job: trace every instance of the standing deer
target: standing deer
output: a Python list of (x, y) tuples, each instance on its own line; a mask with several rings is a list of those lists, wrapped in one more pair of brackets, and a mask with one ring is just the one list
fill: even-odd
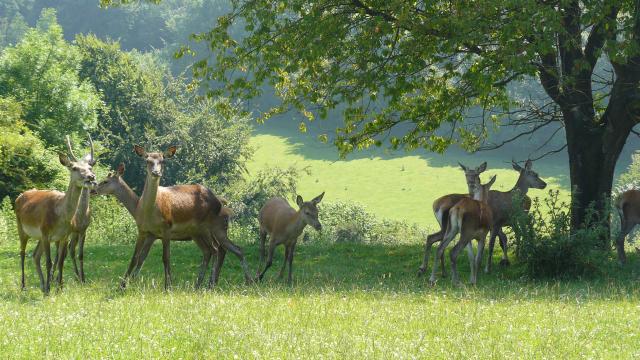
[(503, 253), (500, 265), (509, 265), (507, 253), (507, 240), (506, 236), (502, 230), (502, 227), (511, 225), (511, 217), (514, 212), (514, 200), (518, 198), (522, 198), (522, 206), (525, 211), (529, 211), (531, 204), (531, 200), (526, 194), (530, 188), (540, 189), (544, 189), (547, 185), (532, 168), (532, 160), (526, 160), (524, 169), (512, 160), (512, 168), (520, 173), (519, 177), (515, 185), (510, 191), (504, 192), (492, 189), (489, 193), (488, 203), (492, 211), (493, 217), (493, 222), (488, 249), (488, 260), (485, 269), (486, 274), (491, 271), (493, 254), (496, 236), (500, 237), (500, 243)]
[(626, 237), (640, 221), (640, 191), (633, 189), (624, 192), (618, 197), (615, 203), (615, 206), (620, 216), (621, 224), (620, 232), (616, 240), (616, 245), (618, 261), (623, 266), (626, 262), (626, 257), (624, 249), (624, 242)]
[[(78, 160), (72, 152), (69, 138), (67, 136), (67, 145), (69, 149), (69, 155), (59, 154), (59, 161), (70, 171), (70, 180), (67, 192), (63, 193), (55, 190), (28, 190), (21, 194), (15, 201), (15, 211), (20, 242), (21, 270), (21, 288), (25, 289), (24, 263), (26, 246), (29, 238), (37, 238), (39, 242), (34, 251), (33, 257), (40, 280), (40, 286), (45, 295), (49, 293), (51, 280), (53, 273), (50, 246), (51, 242), (58, 243), (56, 265), (58, 269), (57, 280), (58, 286), (62, 288), (62, 280), (63, 266), (66, 255), (67, 241), (70, 235), (84, 233), (89, 222), (88, 209), (89, 193), (95, 186), (95, 175), (91, 168), (95, 163), (92, 146), (90, 155)], [(46, 262), (47, 274), (46, 283), (42, 272), (40, 259), (44, 251)]]
[[(488, 205), (488, 196), (490, 188), (496, 180), (495, 174), (488, 183), (483, 185), (478, 184), (473, 186), (473, 199), (467, 198), (462, 199), (449, 210), (449, 220), (443, 240), (439, 246), (437, 252), (437, 257), (443, 256), (445, 249), (459, 232), (461, 238), (451, 251), (450, 255), (452, 275), (452, 282), (458, 283), (457, 262), (457, 258), (461, 249), (466, 245), (471, 269), (471, 284), (477, 284), (477, 275), (481, 262), (485, 239), (491, 228), (493, 222), (491, 209)], [(430, 279), (430, 284), (435, 284), (438, 262), (434, 261), (432, 272)], [(478, 243), (478, 253), (475, 257), (472, 247), (468, 246), (474, 238)]]
[(263, 270), (258, 276), (258, 280), (261, 282), (266, 272), (272, 264), (275, 247), (281, 244), (285, 245), (285, 259), (279, 275), (280, 279), (284, 274), (285, 268), (288, 262), (289, 268), (287, 284), (292, 284), (292, 263), (296, 244), (298, 239), (306, 225), (310, 225), (319, 232), (322, 227), (318, 219), (318, 211), (317, 206), (324, 196), (324, 192), (306, 203), (299, 194), (296, 199), (299, 210), (292, 208), (286, 200), (280, 197), (269, 199), (261, 209), (259, 214), (260, 236), (260, 267), (264, 263), (264, 259), (266, 254), (265, 243), (268, 234), (269, 236), (269, 250), (266, 264)]
[[(432, 208), (440, 227), (438, 232), (428, 235), (426, 239), (423, 261), (418, 271), (418, 276), (422, 275), (426, 272), (431, 254), (431, 250), (432, 244), (437, 242), (442, 241), (448, 222), (450, 209), (461, 200), (465, 198), (471, 198), (473, 195), (473, 188), (480, 183), (480, 174), (486, 170), (487, 163), (485, 162), (475, 168), (470, 168), (458, 163), (464, 172), (469, 192), (469, 194), (452, 194), (446, 195), (437, 199), (433, 202)], [(440, 258), (442, 269), (442, 275), (445, 276), (444, 253)]]
[[(146, 179), (142, 195), (135, 207), (134, 216), (138, 230), (138, 237), (129, 267), (121, 282), (121, 288), (125, 288), (129, 277), (133, 274), (134, 278), (138, 274), (154, 241), (158, 238), (162, 238), (163, 250), (163, 260), (165, 276), (165, 289), (169, 289), (171, 284), (170, 255), (170, 240), (193, 240), (200, 248), (203, 253), (203, 261), (199, 278), (197, 284), (201, 283), (203, 271), (207, 267), (216, 243), (233, 253), (240, 259), (247, 283), (251, 281), (247, 264), (242, 250), (228, 239), (227, 233), (230, 210), (224, 207), (221, 201), (207, 188), (199, 184), (164, 187), (158, 186), (163, 172), (165, 159), (173, 157), (176, 151), (176, 146), (169, 147), (164, 153), (158, 152), (147, 153), (141, 146), (134, 145), (134, 152), (146, 161)], [(220, 266), (225, 252), (218, 251), (218, 262)], [(212, 273), (210, 285), (217, 279), (217, 274)]]

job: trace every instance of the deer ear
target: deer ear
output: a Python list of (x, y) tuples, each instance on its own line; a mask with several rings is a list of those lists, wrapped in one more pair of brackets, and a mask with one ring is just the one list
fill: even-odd
[(304, 203), (304, 202), (303, 198), (299, 195), (297, 195), (296, 200), (297, 205), (301, 208)]
[(59, 154), (59, 160), (61, 164), (67, 167), (71, 167), (71, 162), (66, 154), (60, 153)]
[(317, 205), (322, 199), (325, 193), (323, 190), (323, 193), (322, 193), (318, 196), (311, 200), (311, 202), (312, 202)]
[(525, 168), (527, 171), (531, 170), (532, 166), (532, 162), (529, 158), (525, 163)]
[(463, 171), (467, 172), (467, 168), (462, 164), (459, 162), (458, 161), (459, 166), (463, 169)]
[(481, 164), (481, 165), (476, 168), (476, 172), (481, 173), (485, 171), (487, 167), (487, 163), (486, 161)]
[(496, 182), (497, 175), (494, 175), (487, 184), (484, 185), (490, 187), (494, 184), (495, 180)]
[(177, 147), (175, 146), (171, 146), (165, 151), (164, 156), (165, 158), (169, 158), (173, 157), (177, 149)]
[(141, 157), (145, 157), (146, 156), (146, 152), (143, 147), (140, 146), (136, 144), (134, 146), (134, 151), (137, 155)]
[(125, 167), (124, 163), (120, 163), (117, 168), (116, 172), (118, 176), (122, 176), (123, 175), (125, 171)]

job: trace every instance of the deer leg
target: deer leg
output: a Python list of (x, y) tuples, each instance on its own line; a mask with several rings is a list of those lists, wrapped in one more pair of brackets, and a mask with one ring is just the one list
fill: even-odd
[(500, 245), (502, 249), (503, 253), (503, 256), (500, 262), (501, 267), (502, 266), (509, 266), (510, 264), (509, 259), (508, 261), (507, 244), (507, 238), (505, 233), (504, 233), (501, 228), (498, 232), (498, 236), (500, 240)]
[(262, 281), (264, 276), (266, 272), (272, 264), (273, 260), (273, 256), (276, 244), (276, 242), (272, 240), (270, 243), (267, 259), (265, 266), (263, 270), (260, 274), (258, 278), (259, 281)]
[(446, 248), (456, 235), (458, 231), (456, 226), (454, 225), (455, 228), (450, 228), (448, 232), (444, 236), (444, 237), (439, 246), (436, 252), (436, 260), (433, 265), (431, 275), (429, 280), (432, 285), (434, 285), (436, 281), (436, 274), (438, 270), (438, 266), (439, 264), (437, 260), (438, 258), (442, 259), (440, 263), (444, 266), (444, 261), (442, 261)]
[(149, 253), (152, 246), (156, 239), (153, 234), (149, 234), (145, 239), (137, 256), (136, 261), (136, 265), (132, 275), (132, 279), (138, 276), (145, 261)]
[(442, 240), (442, 230), (436, 233), (428, 235), (425, 241), (424, 255), (422, 263), (418, 270), (418, 276), (422, 276), (426, 272), (430, 258), (431, 248), (433, 243), (437, 242)]
[(144, 242), (145, 238), (144, 234), (140, 233), (139, 232), (133, 254), (128, 268), (126, 272), (121, 281), (120, 286), (121, 289), (125, 289), (127, 285), (127, 281), (137, 263), (138, 255), (141, 249)]
[(80, 278), (80, 282), (83, 283), (85, 282), (84, 261), (84, 247), (86, 236), (86, 231), (84, 231), (79, 234), (79, 244), (78, 242), (79, 249), (78, 256), (79, 266)]
[(218, 284), (219, 277), (220, 273), (226, 254), (226, 249), (223, 247), (221, 245), (218, 249), (215, 262), (213, 268), (214, 266), (213, 272), (212, 270), (211, 277), (209, 283), (209, 288), (211, 288)]
[(50, 291), (50, 286), (53, 268), (52, 266), (51, 253), (50, 241), (47, 237), (43, 236), (41, 240), (43, 249), (45, 256), (46, 266), (47, 272), (47, 276), (44, 289), (45, 294), (48, 294)]
[(26, 248), (28, 241), (28, 236), (23, 230), (19, 218), (17, 221), (18, 233), (20, 241), (20, 247), (21, 269), (21, 289), (24, 290), (26, 289), (25, 282), (25, 265), (24, 265), (26, 253)]
[(58, 253), (56, 265), (58, 270), (57, 279), (57, 284), (60, 290), (63, 286), (63, 267), (66, 256), (67, 246), (67, 238), (59, 240), (58, 248), (57, 253)]
[(485, 273), (490, 273), (492, 269), (493, 251), (494, 251), (495, 241), (496, 237), (498, 236), (498, 232), (493, 228), (492, 227), (490, 234), (488, 248), (488, 257), (487, 262), (485, 266)]
[(483, 252), (485, 244), (485, 237), (483, 236), (477, 239), (478, 243), (478, 247), (476, 259), (474, 264), (472, 264), (474, 267), (474, 272), (475, 278), (473, 282), (471, 283), (475, 285), (477, 283), (477, 279), (481, 266), (483, 256)]
[(266, 245), (267, 231), (261, 228), (260, 231), (260, 235), (259, 242), (260, 246), (259, 253), (260, 258), (259, 259), (259, 265), (257, 269), (257, 275), (261, 274), (260, 273), (260, 269), (264, 266), (264, 263), (266, 255)]
[(290, 246), (285, 246), (285, 254), (282, 268), (281, 269), (279, 274), (278, 279), (282, 279), (284, 275), (285, 270), (287, 265), (288, 259), (289, 258)]
[(202, 238), (194, 238), (193, 240), (200, 249), (202, 253), (202, 260), (199, 273), (195, 285), (196, 288), (200, 288), (210, 261), (212, 254), (213, 248), (210, 243)]
[(71, 236), (69, 244), (69, 248), (68, 250), (73, 262), (74, 271), (78, 279), (78, 280), (82, 282), (79, 269), (77, 265), (76, 256), (76, 248), (78, 243), (79, 233), (73, 232)]
[(625, 221), (623, 217), (621, 217), (621, 230), (616, 240), (616, 249), (617, 253), (618, 261), (620, 265), (624, 265), (626, 262), (626, 255), (624, 249), (624, 244), (626, 236), (629, 234), (635, 225), (635, 224)]
[(165, 276), (165, 290), (169, 290), (171, 286), (171, 275), (170, 252), (170, 239), (166, 233), (162, 240), (163, 250), (163, 260)]
[(34, 250), (33, 254), (33, 258), (37, 273), (38, 273), (40, 281), (40, 287), (42, 291), (46, 294), (45, 287), (45, 281), (42, 270), (41, 262), (41, 258), (43, 251), (43, 246), (41, 245), (42, 241), (42, 239), (40, 239)]
[(221, 231), (216, 234), (215, 238), (218, 240), (222, 247), (231, 252), (239, 258), (245, 277), (245, 281), (247, 284), (252, 282), (252, 278), (249, 272), (249, 268), (242, 250), (241, 248), (230, 241), (227, 236), (226, 231)]
[[(459, 281), (459, 278), (457, 270), (457, 258), (462, 248), (466, 246), (468, 241), (465, 236), (461, 234), (460, 240), (456, 244), (450, 253), (450, 257), (452, 276), (452, 283), (456, 285)], [(471, 248), (470, 260), (472, 271), (471, 277), (474, 278), (474, 274), (475, 270), (473, 262), (474, 262), (473, 251)], [(469, 249), (466, 250), (469, 251)]]
[(288, 262), (289, 266), (288, 278), (287, 283), (290, 286), (292, 283), (292, 271), (293, 273), (292, 266), (293, 260), (296, 243), (294, 242), (289, 251), (288, 258), (289, 259), (285, 259), (285, 262)]

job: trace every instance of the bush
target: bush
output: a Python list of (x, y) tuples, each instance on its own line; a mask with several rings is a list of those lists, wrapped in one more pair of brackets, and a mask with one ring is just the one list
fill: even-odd
[(111, 244), (122, 244), (135, 243), (137, 236), (137, 229), (136, 224), (133, 218), (123, 206), (113, 197), (92, 196), (91, 201), (91, 223), (87, 231), (86, 244), (94, 243)]
[(12, 204), (10, 199), (7, 195), (2, 201), (0, 205), (0, 245), (5, 245), (14, 242), (17, 248), (19, 241), (18, 242), (17, 227), (15, 217)]
[(519, 261), (524, 264), (526, 274), (532, 278), (565, 278), (588, 277), (599, 275), (609, 259), (611, 249), (602, 247), (602, 238), (609, 236), (606, 224), (596, 222), (597, 215), (595, 211), (589, 213), (585, 226), (572, 233), (570, 231), (570, 222), (571, 216), (568, 204), (559, 200), (559, 190), (551, 190), (548, 197), (543, 200), (548, 210), (544, 216), (539, 200), (535, 199), (529, 212), (516, 211), (512, 220), (515, 237), (515, 254)]

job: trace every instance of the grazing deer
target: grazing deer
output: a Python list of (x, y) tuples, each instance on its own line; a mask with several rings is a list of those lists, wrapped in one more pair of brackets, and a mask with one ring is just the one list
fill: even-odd
[[(418, 271), (418, 276), (422, 275), (426, 272), (431, 254), (431, 250), (432, 244), (442, 240), (448, 223), (450, 209), (461, 200), (465, 198), (469, 198), (473, 196), (473, 187), (480, 184), (480, 174), (486, 170), (487, 163), (485, 162), (475, 168), (470, 168), (458, 163), (464, 172), (469, 192), (469, 194), (452, 194), (446, 195), (437, 199), (433, 202), (432, 208), (440, 227), (438, 232), (428, 235), (426, 239), (423, 261)], [(445, 276), (444, 253), (440, 259), (442, 268), (442, 275)]]
[(620, 232), (616, 240), (616, 245), (618, 260), (621, 266), (626, 263), (626, 257), (624, 249), (624, 242), (626, 237), (640, 221), (640, 190), (631, 189), (633, 190), (628, 190), (619, 195), (615, 203), (615, 206), (620, 216), (621, 224)]
[[(92, 146), (90, 155), (78, 160), (72, 152), (69, 138), (67, 136), (67, 145), (69, 149), (69, 155), (59, 154), (59, 161), (70, 171), (70, 180), (67, 192), (61, 192), (53, 190), (28, 190), (21, 194), (15, 201), (15, 211), (20, 242), (21, 270), (21, 288), (25, 289), (24, 263), (26, 246), (29, 238), (37, 238), (39, 242), (34, 251), (34, 260), (39, 277), (41, 290), (47, 295), (50, 290), (50, 285), (53, 272), (50, 247), (51, 242), (58, 243), (56, 265), (58, 269), (57, 280), (58, 286), (62, 287), (62, 273), (69, 236), (75, 234), (84, 234), (89, 222), (88, 209), (89, 193), (96, 185), (92, 167), (95, 163)], [(47, 271), (46, 283), (42, 272), (40, 259), (44, 251)]]
[(530, 188), (540, 189), (544, 189), (547, 185), (532, 168), (532, 160), (526, 160), (524, 169), (512, 160), (512, 168), (520, 173), (519, 177), (515, 185), (510, 191), (505, 192), (494, 190), (489, 191), (488, 203), (492, 211), (493, 217), (493, 222), (488, 249), (488, 260), (485, 269), (486, 274), (491, 271), (494, 246), (497, 235), (500, 239), (500, 243), (503, 253), (500, 265), (509, 265), (507, 250), (507, 240), (506, 236), (502, 230), (503, 226), (511, 226), (511, 217), (514, 212), (514, 200), (518, 198), (522, 198), (522, 206), (525, 211), (529, 211), (531, 204), (531, 200), (526, 194)]
[[(228, 223), (231, 212), (209, 189), (201, 185), (179, 185), (168, 187), (159, 187), (160, 179), (163, 173), (165, 159), (173, 157), (176, 151), (176, 146), (169, 147), (164, 153), (158, 152), (147, 153), (141, 146), (135, 145), (134, 152), (146, 161), (146, 179), (142, 195), (136, 205), (134, 215), (138, 230), (138, 237), (129, 267), (121, 283), (121, 288), (125, 288), (129, 277), (138, 274), (154, 241), (158, 238), (162, 238), (163, 250), (163, 260), (165, 276), (165, 290), (171, 286), (170, 253), (170, 240), (193, 240), (200, 248), (203, 253), (203, 260), (197, 284), (201, 283), (204, 270), (207, 266), (216, 245), (232, 252), (240, 259), (247, 283), (251, 281), (247, 264), (241, 249), (230, 241), (227, 235)], [(218, 265), (221, 265), (225, 252), (218, 251)], [(217, 278), (218, 274), (211, 273), (210, 286)], [(134, 203), (128, 199), (127, 203)]]
[[(452, 282), (458, 282), (457, 263), (457, 257), (461, 249), (466, 246), (469, 258), (471, 269), (471, 284), (476, 284), (485, 239), (491, 228), (493, 222), (492, 217), (492, 212), (487, 202), (490, 188), (496, 180), (495, 174), (488, 183), (483, 185), (479, 184), (473, 186), (473, 199), (467, 198), (462, 199), (449, 210), (449, 220), (443, 240), (439, 246), (437, 252), (437, 257), (441, 257), (449, 243), (453, 240), (456, 235), (460, 232), (460, 239), (451, 251), (450, 255), (452, 275)], [(438, 261), (434, 261), (432, 272), (430, 279), (431, 284), (435, 284)], [(478, 255), (474, 256), (473, 250), (470, 244), (472, 239), (476, 239), (478, 243)]]
[(259, 214), (260, 236), (260, 267), (262, 266), (266, 254), (265, 243), (268, 234), (269, 236), (269, 247), (267, 261), (263, 270), (258, 276), (258, 281), (262, 280), (266, 272), (272, 264), (275, 247), (281, 244), (285, 245), (285, 259), (279, 275), (280, 279), (284, 274), (285, 268), (288, 262), (289, 268), (287, 284), (291, 284), (292, 280), (292, 264), (296, 243), (305, 226), (310, 225), (319, 232), (322, 227), (318, 219), (318, 211), (317, 206), (324, 196), (324, 192), (310, 201), (305, 202), (299, 194), (296, 199), (299, 210), (292, 208), (286, 200), (280, 197), (269, 199), (261, 209)]

